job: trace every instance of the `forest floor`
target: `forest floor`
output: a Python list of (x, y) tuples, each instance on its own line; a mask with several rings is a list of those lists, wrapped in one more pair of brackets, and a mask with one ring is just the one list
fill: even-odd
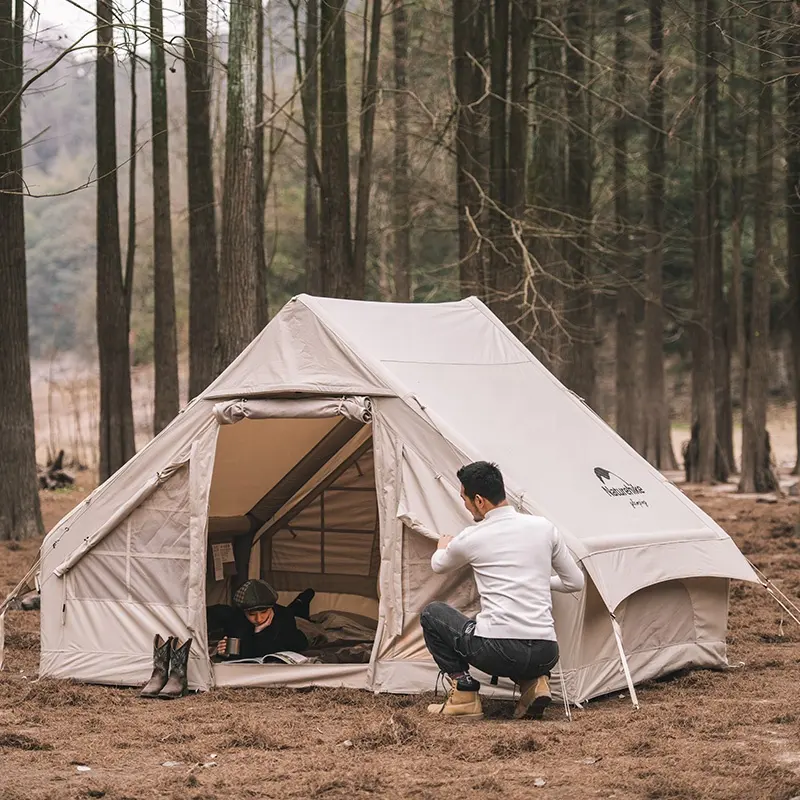
[[(485, 701), (486, 720), (468, 725), (429, 717), (424, 710), (431, 697), (388, 696), (348, 690), (218, 690), (168, 703), (140, 700), (136, 691), (37, 679), (39, 612), (9, 612), (6, 629), (6, 667), (0, 675), (0, 800), (102, 797), (111, 798), (370, 797), (463, 798), (608, 798), (787, 799), (800, 797), (800, 630), (758, 586), (738, 582), (732, 586), (728, 642), (731, 671), (687, 671), (640, 687), (641, 710), (634, 712), (626, 693), (592, 701), (567, 723), (560, 707), (552, 706), (545, 721), (510, 721), (510, 703)], [(790, 597), (800, 597), (800, 498), (788, 495), (758, 499), (737, 496), (732, 484), (714, 487), (680, 486), (731, 534), (745, 554)], [(36, 557), (39, 540), (0, 546), (0, 597), (10, 590)], [(88, 473), (81, 473), (76, 489), (42, 494), (47, 529), (90, 491)], [(781, 438), (771, 424), (778, 463), (793, 461), (793, 429), (788, 423)], [(784, 472), (784, 486), (795, 482)]]

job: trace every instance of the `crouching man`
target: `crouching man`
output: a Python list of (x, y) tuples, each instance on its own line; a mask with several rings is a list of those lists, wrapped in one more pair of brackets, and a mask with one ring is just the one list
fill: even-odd
[(482, 718), (479, 684), (469, 673), (470, 666), (490, 675), (510, 678), (520, 686), (520, 696), (513, 713), (515, 720), (530, 714), (540, 719), (551, 700), (548, 678), (559, 657), (552, 612), (551, 591), (574, 593), (584, 587), (584, 574), (571, 556), (555, 526), (542, 517), (520, 514), (507, 503), (503, 478), (497, 465), (477, 461), (458, 470), (463, 502), (477, 524), (465, 529), (456, 537), (442, 536), (431, 561), (433, 572), (444, 573), (468, 565), (472, 566), (482, 609), (474, 621), (443, 602), (433, 602), (424, 609), (420, 619), (426, 644), (439, 668), (450, 677), (450, 689), (444, 702), (429, 706), (429, 712), (465, 718)]

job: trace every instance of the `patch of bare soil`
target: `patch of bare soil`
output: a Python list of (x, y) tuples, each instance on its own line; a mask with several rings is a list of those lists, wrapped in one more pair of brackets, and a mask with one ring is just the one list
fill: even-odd
[[(554, 705), (543, 722), (512, 722), (509, 703), (485, 702), (486, 720), (470, 724), (427, 717), (425, 708), (431, 697), (404, 697), (343, 690), (220, 690), (171, 702), (139, 700), (136, 690), (35, 680), (38, 658), (38, 612), (11, 612), (7, 621), (7, 668), (0, 676), (0, 800), (103, 797), (108, 798), (324, 798), (403, 797), (426, 798), (570, 798), (754, 800), (788, 800), (800, 795), (800, 702), (796, 684), (800, 668), (800, 631), (759, 586), (733, 584), (730, 610), (729, 661), (745, 665), (725, 672), (693, 671), (641, 687), (641, 711), (633, 711), (626, 696), (593, 701), (569, 723)], [(710, 488), (686, 490), (731, 533), (750, 558), (796, 601), (800, 591), (800, 506), (792, 496), (765, 504)], [(0, 587), (11, 587), (35, 557), (38, 541), (0, 548)], [(85, 494), (85, 488), (44, 499), (48, 527)]]

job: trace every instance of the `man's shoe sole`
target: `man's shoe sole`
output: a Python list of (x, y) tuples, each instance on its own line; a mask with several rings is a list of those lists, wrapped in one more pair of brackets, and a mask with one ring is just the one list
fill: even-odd
[(543, 718), (544, 713), (547, 707), (552, 703), (552, 697), (543, 695), (534, 698), (530, 703), (524, 703), (520, 700), (514, 710), (513, 715), (513, 719), (518, 720), (525, 718), (530, 713), (531, 718), (539, 720)]

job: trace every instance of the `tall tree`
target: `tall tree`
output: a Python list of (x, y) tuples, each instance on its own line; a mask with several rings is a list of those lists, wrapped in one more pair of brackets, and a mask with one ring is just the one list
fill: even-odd
[(756, 168), (754, 207), (754, 268), (745, 397), (743, 410), (742, 461), (739, 491), (744, 493), (773, 491), (778, 485), (770, 463), (769, 440), (766, 428), (766, 418), (769, 375), (769, 314), (770, 310), (772, 233), (771, 228), (771, 204), (773, 185), (774, 134), (773, 125), (773, 91), (772, 84), (774, 54), (770, 50), (773, 34), (771, 0), (761, 3), (758, 19), (758, 105), (756, 129)]
[(787, 236), (787, 256), (790, 290), (790, 320), (792, 339), (796, 409), (796, 463), (794, 469), (796, 475), (800, 469), (800, 3), (794, 0), (789, 5), (788, 25), (786, 31), (786, 127), (787, 193), (786, 214)]
[[(306, 0), (306, 20), (304, 46), (304, 70), (301, 66), (298, 58), (298, 71), (302, 70), (301, 91), (305, 133), (305, 261), (307, 288), (311, 294), (318, 295), (322, 293), (322, 280), (320, 260), (319, 201), (319, 165), (317, 155), (318, 129), (319, 81), (319, 0)], [(299, 53), (299, 31), (297, 32), (298, 48)]]
[(489, 142), (488, 228), (489, 264), (488, 280), (489, 288), (487, 296), (491, 305), (505, 323), (512, 323), (515, 315), (512, 310), (517, 283), (514, 265), (509, 259), (508, 244), (509, 235), (507, 197), (508, 144), (507, 140), (508, 86), (508, 58), (510, 23), (510, 0), (493, 0), (493, 12), (489, 34), (490, 52)]
[(715, 479), (717, 440), (714, 351), (714, 286), (715, 272), (713, 254), (708, 245), (714, 241), (709, 203), (710, 193), (708, 162), (711, 131), (707, 114), (708, 106), (703, 101), (707, 87), (708, 61), (706, 27), (708, 23), (708, 0), (695, 0), (695, 92), (697, 100), (695, 135), (694, 184), (694, 216), (695, 224), (693, 240), (694, 309), (692, 347), (692, 444), (687, 454), (687, 473), (691, 481), (710, 482)]
[(3, 388), (3, 401), (0, 405), (0, 437), (3, 443), (0, 449), (0, 540), (20, 539), (43, 534), (43, 530), (37, 486), (34, 419), (32, 402), (28, 335), (25, 236), (22, 166), (22, 139), (21, 98), (11, 101), (21, 92), (23, 73), (23, 40), (24, 24), (22, 0), (0, 0), (0, 109), (8, 109), (4, 117), (0, 117), (0, 276), (0, 306), (3, 310), (0, 326), (0, 338), (5, 344), (0, 349), (0, 384)]
[(320, 0), (320, 123), (321, 145), (321, 226), (320, 241), (323, 295), (337, 297), (355, 297), (357, 291), (351, 235), (349, 148), (348, 119), (346, 40), (345, 22), (346, 0)]
[(637, 294), (631, 249), (632, 239), (628, 168), (628, 140), (630, 125), (628, 110), (625, 105), (628, 93), (628, 74), (630, 67), (630, 36), (626, 26), (631, 12), (627, 0), (618, 0), (615, 17), (614, 99), (617, 104), (613, 123), (614, 167), (615, 238), (619, 269), (619, 288), (617, 294), (616, 325), (616, 429), (618, 434), (630, 444), (637, 447), (638, 415), (636, 368), (637, 337), (636, 324)]
[(218, 284), (217, 233), (214, 190), (210, 108), (211, 93), (210, 76), (210, 50), (208, 34), (207, 0), (185, 0), (185, 39), (184, 54), (186, 79), (187, 147), (187, 166), (189, 221), (190, 296), (189, 305), (189, 396), (196, 397), (211, 383), (216, 374), (214, 356), (215, 346)]
[[(732, 348), (735, 352), (739, 375), (739, 398), (743, 404), (746, 367), (746, 338), (743, 269), (743, 233), (746, 209), (745, 204), (745, 175), (747, 168), (747, 147), (749, 128), (749, 115), (746, 111), (745, 94), (746, 79), (742, 73), (747, 71), (747, 63), (742, 71), (737, 60), (737, 43), (742, 35), (741, 26), (737, 24), (735, 8), (731, 6), (728, 25), (730, 33), (729, 39), (730, 55), (729, 102), (731, 209), (731, 266), (730, 293), (732, 309)], [(745, 53), (744, 60), (748, 62), (749, 58)]]
[(365, 12), (364, 61), (362, 73), (362, 98), (360, 120), (360, 146), (357, 179), (355, 233), (353, 252), (353, 297), (363, 299), (366, 286), (367, 250), (369, 223), (369, 212), (371, 185), (375, 119), (378, 87), (378, 70), (382, 8), (381, 0), (372, 0), (369, 44), (367, 45), (366, 28), (367, 24), (365, 3)]
[(411, 198), (408, 119), (408, 81), (407, 76), (409, 52), (408, 19), (405, 0), (393, 0), (392, 23), (394, 51), (394, 150), (392, 202), (394, 235), (394, 270), (395, 300), (408, 303), (412, 298), (410, 250), (411, 246)]
[(557, 375), (563, 378), (566, 337), (563, 317), (567, 276), (563, 231), (567, 226), (566, 203), (566, 145), (563, 120), (566, 114), (563, 86), (558, 78), (563, 72), (565, 44), (563, 30), (563, 4), (561, 0), (540, 0), (534, 36), (534, 71), (533, 114), (535, 134), (532, 138), (531, 166), (528, 185), (528, 217), (531, 222), (527, 240), (535, 270), (532, 280), (535, 291), (532, 351)]
[(227, 108), (224, 191), (219, 280), (218, 337), (219, 367), (226, 368), (258, 334), (258, 306), (257, 302), (259, 254), (258, 221), (257, 138), (263, 135), (258, 118), (258, 47), (259, 18), (262, 12), (260, 0), (232, 0), (231, 5), (229, 54), (227, 80)]
[(462, 296), (484, 294), (484, 256), (481, 246), (481, 227), (482, 191), (486, 187), (488, 168), (483, 150), (484, 139), (480, 116), (480, 101), (484, 94), (484, 74), (481, 68), (486, 48), (486, 24), (484, 3), (480, 0), (453, 0), (453, 27), (454, 79), (458, 119), (455, 145), (456, 153), (456, 176), (459, 243), (459, 288)]
[(713, 269), (713, 318), (716, 436), (715, 451), (715, 479), (724, 482), (733, 468), (733, 428), (730, 371), (730, 353), (728, 343), (728, 310), (724, 290), (724, 278), (722, 245), (721, 190), (723, 181), (720, 166), (720, 126), (718, 65), (722, 56), (719, 32), (721, 24), (716, 0), (707, 0), (705, 36), (707, 86), (705, 96), (704, 158), (705, 184), (707, 188), (708, 224), (707, 256)]
[(504, 200), (508, 214), (506, 236), (508, 240), (505, 259), (501, 263), (502, 277), (497, 280), (502, 293), (508, 293), (509, 322), (513, 330), (528, 346), (532, 346), (532, 336), (535, 326), (530, 292), (524, 292), (522, 265), (528, 257), (524, 236), (524, 228), (527, 188), (527, 166), (529, 154), (529, 133), (530, 115), (529, 98), (531, 50), (534, 12), (529, 3), (519, 0), (512, 0), (510, 23), (510, 102), (508, 116), (508, 136), (507, 167), (504, 190)]
[(267, 187), (265, 172), (264, 88), (264, 42), (265, 38), (264, 23), (264, 5), (258, 0), (259, 6), (258, 14), (257, 47), (257, 63), (255, 153), (256, 208), (257, 284), (257, 329), (263, 329), (269, 320), (268, 285), (268, 265), (266, 249), (265, 223)]
[(119, 223), (116, 149), (115, 72), (113, 44), (113, 0), (97, 0), (97, 51), (95, 91), (97, 171), (97, 286), (96, 309), (100, 380), (100, 415), (99, 422), (100, 456), (99, 477), (102, 482), (115, 472), (134, 455), (135, 448), (131, 393), (129, 330), (126, 293), (131, 289), (123, 285)]
[[(137, 144), (138, 122), (137, 64), (138, 36), (138, 0), (133, 2), (133, 22), (132, 39), (130, 53), (130, 85), (131, 109), (129, 135), (129, 172), (128, 215), (128, 231), (124, 278), (124, 287), (132, 287), (135, 263), (137, 214), (136, 189), (138, 150)], [(131, 311), (132, 291), (126, 291), (126, 310), (129, 327)]]
[(643, 455), (658, 469), (674, 469), (676, 465), (671, 443), (669, 413), (665, 395), (663, 344), (664, 327), (663, 310), (664, 197), (665, 193), (666, 136), (664, 130), (664, 105), (665, 101), (663, 0), (650, 0), (650, 42), (648, 86), (647, 134), (648, 140), (647, 160), (645, 258), (646, 285), (645, 324), (645, 402)]
[(149, 0), (150, 11), (152, 155), (153, 173), (153, 218), (154, 241), (153, 259), (154, 281), (154, 355), (155, 377), (154, 433), (159, 434), (179, 412), (179, 390), (171, 218), (166, 68), (163, 33), (163, 15), (162, 0)]
[(568, 123), (568, 169), (566, 206), (572, 235), (568, 241), (567, 260), (571, 272), (567, 313), (569, 329), (573, 339), (570, 356), (566, 365), (565, 383), (590, 405), (594, 405), (596, 382), (595, 357), (595, 320), (590, 251), (591, 231), (591, 170), (590, 123), (588, 109), (588, 88), (586, 84), (586, 56), (588, 48), (588, 0), (568, 0), (566, 15), (566, 37), (568, 43), (566, 61), (566, 99)]

